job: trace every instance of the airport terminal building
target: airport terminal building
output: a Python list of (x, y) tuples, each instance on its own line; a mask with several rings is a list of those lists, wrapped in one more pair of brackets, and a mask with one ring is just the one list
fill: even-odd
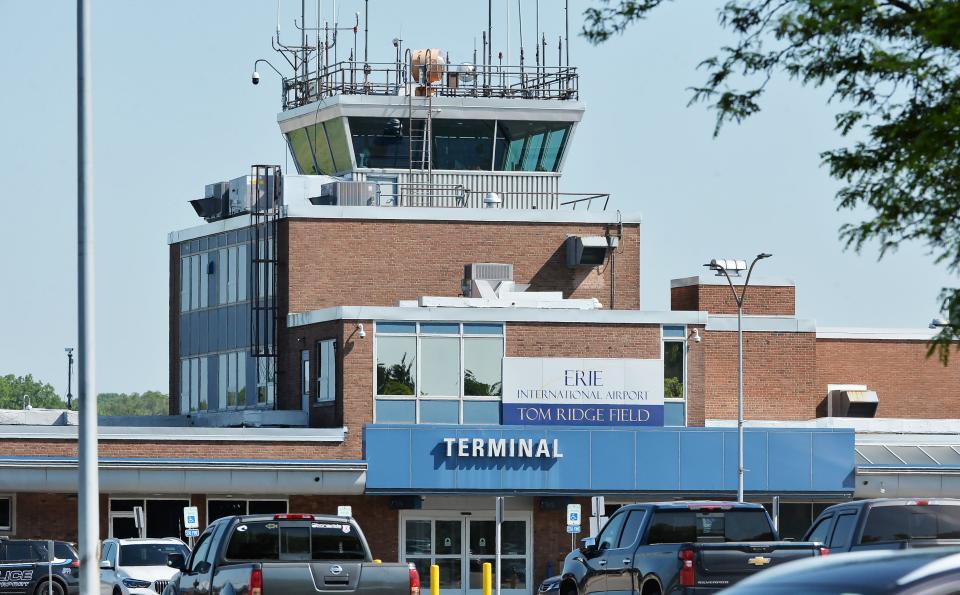
[[(508, 595), (531, 594), (571, 548), (564, 508), (574, 502), (600, 518), (624, 503), (653, 499), (735, 498), (737, 485), (737, 315), (727, 278), (678, 261), (667, 311), (646, 311), (640, 301), (642, 220), (638, 213), (609, 209), (607, 195), (567, 195), (559, 190), (563, 163), (583, 114), (575, 68), (554, 66), (535, 77), (506, 70), (491, 78), (436, 63), (421, 53), (376, 84), (344, 84), (342, 78), (305, 86), (291, 78), (279, 120), (298, 171), (255, 165), (249, 175), (208, 185), (202, 198), (191, 201), (204, 222), (169, 234), (170, 416), (101, 421), (101, 535), (136, 536), (133, 508), (144, 507), (148, 536), (182, 535), (181, 508), (198, 505), (202, 524), (227, 514), (287, 511), (329, 513), (349, 504), (378, 558), (440, 565), (444, 592), (480, 592), (478, 568), (494, 553), (494, 496), (506, 496), (502, 585)], [(960, 496), (960, 363), (945, 365), (925, 356), (932, 329), (825, 328), (796, 314), (796, 285), (786, 277), (753, 276), (744, 315), (745, 481), (747, 500), (779, 505), (778, 523), (785, 536), (799, 537), (824, 505), (852, 498), (879, 496)], [(67, 414), (11, 411), (0, 425), (0, 532), (21, 537), (76, 538), (76, 420)], [(365, 76), (352, 61), (352, 80)]]

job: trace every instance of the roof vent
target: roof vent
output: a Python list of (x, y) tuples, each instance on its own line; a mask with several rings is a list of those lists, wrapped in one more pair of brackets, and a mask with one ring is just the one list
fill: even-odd
[(464, 277), (461, 283), (461, 289), (464, 297), (482, 297), (475, 281), (480, 280), (489, 281), (495, 286), (500, 282), (513, 280), (513, 264), (489, 263), (473, 263), (464, 266)]
[(603, 264), (609, 247), (608, 239), (603, 236), (568, 236), (566, 242), (566, 263), (568, 267), (587, 266), (598, 266)]
[(830, 417), (846, 417), (869, 418), (875, 417), (879, 401), (876, 391), (868, 390), (839, 390), (830, 392), (828, 405)]

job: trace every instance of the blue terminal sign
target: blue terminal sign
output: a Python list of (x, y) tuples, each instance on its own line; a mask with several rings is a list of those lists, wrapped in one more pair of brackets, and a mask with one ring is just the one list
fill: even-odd
[(664, 426), (663, 384), (663, 361), (658, 359), (533, 358), (509, 358), (504, 358), (503, 378), (502, 423), (507, 425), (602, 426)]

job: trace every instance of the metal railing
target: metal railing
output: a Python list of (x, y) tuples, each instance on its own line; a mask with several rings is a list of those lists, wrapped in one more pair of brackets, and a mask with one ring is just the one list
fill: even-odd
[(607, 209), (610, 197), (610, 193), (602, 193), (598, 194), (592, 193), (560, 193), (564, 196), (569, 196), (576, 197), (569, 200), (560, 202), (560, 208), (568, 207), (572, 210), (577, 210), (578, 206), (582, 205), (586, 208), (583, 210), (590, 210), (595, 200), (598, 202), (602, 201), (602, 205), (597, 210), (604, 211)]
[(343, 182), (343, 184), (356, 184), (377, 186), (373, 193), (367, 192), (366, 197), (344, 195), (336, 204), (359, 206), (405, 207), (500, 208), (508, 209), (531, 208), (546, 210), (576, 210), (580, 207), (586, 210), (606, 211), (611, 195), (604, 193), (532, 192), (496, 192), (472, 190), (460, 184), (410, 183), (377, 181), (373, 182)]
[(361, 63), (357, 61), (342, 61), (305, 74), (283, 79), (282, 109), (288, 110), (336, 95), (377, 95), (386, 96), (427, 95), (443, 97), (484, 97), (556, 100), (576, 100), (579, 96), (579, 78), (575, 67), (515, 66), (468, 67), (453, 64), (429, 66), (431, 77), (439, 73), (440, 80), (425, 86), (411, 78), (408, 65), (397, 63)]

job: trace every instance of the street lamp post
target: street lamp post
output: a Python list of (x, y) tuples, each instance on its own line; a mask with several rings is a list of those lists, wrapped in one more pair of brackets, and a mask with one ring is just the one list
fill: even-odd
[(66, 397), (67, 399), (67, 409), (72, 410), (72, 379), (73, 357), (74, 348), (70, 347), (64, 348), (68, 358), (68, 389)]
[[(722, 275), (726, 277), (737, 305), (738, 373), (738, 403), (737, 418), (738, 440), (738, 478), (737, 501), (744, 502), (744, 421), (743, 388), (743, 349), (742, 316), (744, 298), (754, 266), (760, 260), (768, 258), (773, 255), (766, 253), (761, 253), (755, 257), (748, 268), (744, 260), (714, 259), (710, 263), (703, 265), (716, 272), (718, 276)], [(730, 274), (732, 271), (738, 278), (745, 269), (747, 272), (743, 287), (738, 296)]]

